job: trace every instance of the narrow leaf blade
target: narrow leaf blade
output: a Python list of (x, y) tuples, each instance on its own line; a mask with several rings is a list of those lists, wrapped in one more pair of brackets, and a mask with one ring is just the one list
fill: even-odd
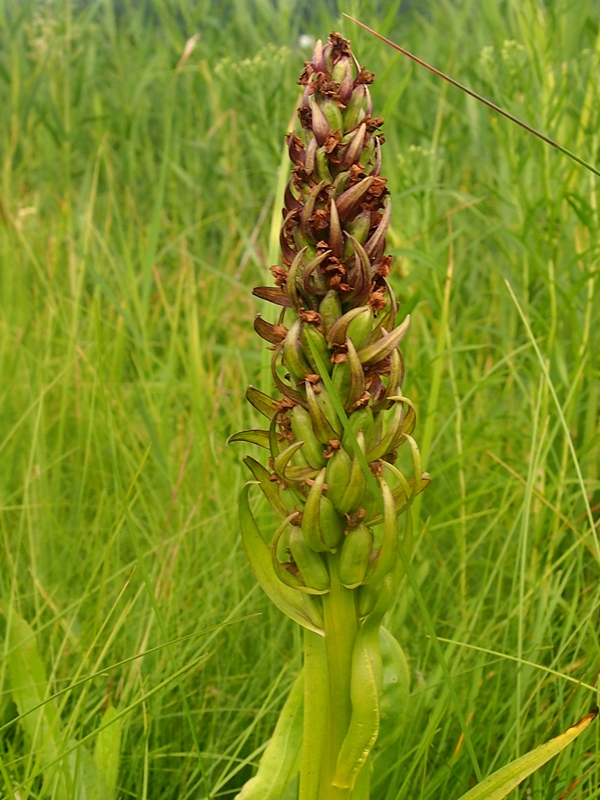
[(598, 708), (595, 708), (576, 724), (563, 733), (498, 770), (461, 797), (460, 800), (502, 800), (527, 777), (545, 764), (564, 749), (586, 730), (598, 714)]
[(299, 768), (299, 762), (302, 740), (304, 674), (300, 672), (282, 709), (273, 734), (261, 758), (256, 775), (245, 784), (234, 800), (281, 800), (286, 787)]

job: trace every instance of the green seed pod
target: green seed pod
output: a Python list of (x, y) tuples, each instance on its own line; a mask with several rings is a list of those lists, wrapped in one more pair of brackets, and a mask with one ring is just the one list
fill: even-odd
[(325, 296), (321, 302), (319, 308), (320, 315), (322, 324), (326, 334), (327, 334), (332, 325), (342, 316), (342, 308), (338, 293), (334, 290), (330, 290)]
[(381, 586), (370, 582), (357, 587), (358, 611), (359, 618), (363, 619), (369, 615), (374, 609), (379, 597)]
[(340, 448), (333, 455), (328, 461), (326, 469), (326, 476), (325, 481), (328, 487), (327, 492), (327, 496), (338, 510), (340, 510), (338, 505), (348, 485), (350, 478), (352, 464), (352, 460), (345, 450)]
[(343, 120), (342, 113), (337, 103), (334, 100), (326, 99), (322, 106), (323, 113), (330, 127), (333, 132), (338, 131), (341, 133), (343, 132)]
[(339, 318), (334, 325), (332, 325), (328, 333), (327, 339), (330, 346), (334, 344), (344, 344), (347, 338), (347, 332), (351, 322), (366, 311), (370, 311), (367, 306), (361, 306), (352, 309)]
[(352, 341), (357, 350), (360, 350), (366, 343), (372, 331), (373, 325), (373, 314), (371, 308), (365, 308), (362, 313), (353, 319), (348, 326), (347, 331), (347, 335)]
[(338, 61), (333, 67), (331, 75), (331, 80), (334, 82), (342, 84), (342, 83), (346, 77), (351, 77), (351, 73), (350, 60), (348, 56), (345, 56)]
[(335, 393), (342, 405), (346, 408), (351, 385), (351, 376), (350, 365), (347, 359), (345, 361), (337, 363), (334, 365), (331, 377)]
[(322, 536), (320, 522), (320, 509), (326, 470), (322, 469), (312, 485), (306, 501), (303, 513), (301, 525), (306, 543), (316, 552), (325, 552), (329, 549)]
[(316, 156), (316, 170), (318, 179), (328, 184), (333, 184), (333, 177), (329, 169), (329, 158), (324, 146), (317, 149)]
[(350, 99), (343, 114), (344, 125), (344, 129), (347, 130), (354, 128), (365, 114), (364, 109), (364, 105), (366, 93), (364, 84), (358, 84), (353, 91)]
[(296, 319), (287, 332), (283, 347), (283, 352), (285, 365), (289, 372), (292, 379), (296, 382), (303, 380), (305, 376), (310, 370), (310, 368), (304, 359), (300, 339), (302, 324), (301, 319)]
[(324, 412), (322, 402), (318, 402), (317, 398), (323, 393), (323, 389), (317, 396), (310, 382), (306, 380), (305, 384), (308, 408), (314, 432), (318, 440), (324, 444), (328, 444), (332, 439), (336, 439), (338, 435), (337, 431), (333, 428)]
[(341, 196), (348, 187), (350, 182), (350, 174), (349, 169), (345, 171), (341, 172), (335, 177), (333, 184), (333, 188), (334, 186), (332, 197), (337, 198)]
[(326, 565), (321, 555), (313, 550), (306, 542), (301, 529), (295, 526), (290, 533), (289, 542), (289, 548), (306, 586), (319, 591), (326, 591), (330, 586), (330, 580)]
[[(321, 381), (316, 387), (317, 391), (314, 390), (308, 381), (306, 383), (306, 398), (308, 402), (308, 409), (311, 413), (314, 423), (315, 419), (311, 405), (311, 397), (315, 401), (333, 433), (322, 444), (326, 444), (332, 439), (338, 439), (342, 434), (343, 428), (334, 406), (327, 390)], [(318, 439), (320, 435), (315, 431)]]
[[(371, 215), (370, 211), (366, 210), (358, 214), (352, 222), (347, 225), (347, 230), (360, 244), (364, 245), (367, 239), (370, 230), (371, 222)], [(354, 247), (350, 239), (347, 239), (346, 243), (347, 251), (345, 249), (345, 255), (350, 257), (354, 252)]]
[(383, 433), (383, 424), (385, 415), (380, 412), (374, 412), (373, 417), (374, 421), (371, 431), (366, 439), (366, 445), (367, 451), (368, 453), (382, 437)]
[(310, 415), (306, 409), (299, 405), (292, 408), (291, 417), (291, 423), (292, 431), (297, 440), (304, 440), (303, 454), (311, 467), (318, 468), (323, 468), (326, 464), (326, 460), (323, 454), (323, 447), (316, 437), (313, 429)]
[[(350, 477), (347, 487), (337, 505), (339, 511), (344, 514), (354, 512), (361, 506), (367, 490), (367, 484), (360, 461), (355, 454), (352, 463)], [(357, 434), (357, 440), (360, 448), (364, 453), (364, 434), (360, 430)]]
[(345, 409), (351, 409), (358, 400), (363, 396), (366, 386), (365, 375), (352, 339), (348, 338), (346, 342), (347, 350), (347, 362), (350, 374), (350, 389), (346, 398), (345, 405)]
[(319, 369), (313, 355), (312, 348), (317, 352), (330, 375), (332, 371), (333, 365), (330, 360), (331, 353), (324, 336), (314, 325), (308, 324), (304, 324), (300, 337), (306, 357), (315, 373), (319, 374)]
[(349, 531), (342, 546), (339, 569), (341, 581), (346, 588), (353, 589), (360, 585), (364, 582), (369, 566), (373, 543), (373, 534), (367, 526), (361, 523), (355, 528)]
[(370, 162), (373, 157), (375, 149), (373, 137), (365, 145), (361, 153), (360, 159), (359, 163), (364, 167)]
[[(369, 407), (365, 407), (357, 410), (349, 416), (349, 420), (350, 426), (355, 436), (356, 436), (359, 430), (363, 431), (366, 439), (371, 437), (375, 422), (373, 413)], [(352, 441), (347, 432), (345, 432), (342, 441), (342, 446), (346, 449), (352, 451)]]
[(331, 501), (328, 497), (323, 496), (320, 503), (319, 518), (321, 537), (331, 552), (336, 549), (343, 537), (344, 527), (342, 520)]
[(366, 126), (363, 122), (356, 131), (351, 141), (347, 147), (341, 164), (342, 168), (348, 168), (357, 163), (361, 155), (366, 136)]

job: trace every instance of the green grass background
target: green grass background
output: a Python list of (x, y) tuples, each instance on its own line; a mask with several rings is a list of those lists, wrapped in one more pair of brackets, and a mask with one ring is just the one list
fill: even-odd
[[(598, 178), (342, 19), (340, 11), (350, 12), (596, 164), (598, 160), (600, 117), (600, 7), (592, 0), (441, 0), (408, 4), (372, 0), (311, 4), (289, 0), (88, 0), (0, 0), (0, 592), (5, 603), (31, 624), (53, 693), (94, 675), (57, 699), (65, 742), (95, 735), (108, 702), (124, 713), (116, 798), (232, 798), (254, 767), (298, 668), (300, 632), (266, 601), (249, 571), (239, 540), (235, 497), (246, 479), (242, 445), (225, 447), (227, 435), (258, 422), (243, 397), (248, 382), (269, 388), (263, 346), (251, 329), (260, 305), (250, 294), (278, 258), (271, 233), (283, 141), (297, 98), (296, 79), (309, 52), (298, 45), (301, 33), (325, 38), (333, 28), (349, 37), (361, 62), (376, 73), (374, 112), (385, 116), (384, 168), (395, 204), (388, 248), (396, 256), (392, 283), (413, 324), (403, 347), (407, 368), (405, 392), (419, 407), (418, 441), (434, 481), (420, 503), (419, 544), (413, 564), (437, 635), (462, 644), (442, 644), (480, 768), (487, 773), (572, 724), (594, 705), (600, 653), (599, 512), (600, 315)], [(405, 729), (395, 748), (375, 761), (374, 799), (457, 799), (476, 779), (449, 691), (413, 596), (405, 585), (387, 622), (408, 652), (413, 684)], [(599, 730), (591, 730), (514, 794), (524, 799), (600, 798)], [(7, 641), (2, 639), (0, 712), (1, 798), (42, 798), (39, 770), (12, 700)], [(178, 68), (185, 42), (199, 33), (195, 49)], [(265, 507), (256, 507), (266, 532), (275, 522)]]

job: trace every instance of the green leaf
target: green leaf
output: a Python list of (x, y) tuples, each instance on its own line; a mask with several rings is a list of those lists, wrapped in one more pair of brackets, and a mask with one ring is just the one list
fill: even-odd
[(462, 800), (502, 800), (526, 778), (563, 750), (580, 735), (584, 732), (598, 714), (598, 708), (595, 708), (576, 724), (563, 733), (505, 766), (486, 778), (459, 799)]
[(263, 589), (272, 601), (282, 612), (302, 626), (314, 632), (324, 635), (312, 599), (285, 585), (279, 579), (274, 568), (270, 549), (257, 526), (249, 505), (248, 494), (251, 483), (243, 487), (240, 497), (240, 525), (243, 544), (253, 572)]
[(271, 474), (260, 462), (250, 456), (246, 456), (243, 460), (246, 465), (252, 473), (256, 481), (260, 487), (265, 497), (275, 512), (283, 519), (287, 517), (289, 513), (283, 502), (279, 485), (277, 482), (273, 482), (270, 478)]
[(7, 659), (10, 678), (10, 690), (19, 714), (19, 720), (44, 776), (44, 789), (56, 800), (88, 800), (96, 780), (96, 769), (90, 753), (74, 740), (68, 742), (67, 750), (75, 747), (66, 758), (60, 757), (64, 747), (56, 704), (51, 698), (52, 691), (46, 677), (45, 669), (38, 650), (35, 633), (25, 620), (13, 609), (1, 602), (0, 611), (7, 619)]
[(270, 445), (269, 440), (269, 431), (257, 429), (251, 429), (238, 432), (231, 435), (227, 440), (227, 444), (238, 442), (245, 442), (257, 445), (266, 449), (269, 449)]
[(84, 745), (78, 744), (76, 740), (69, 740), (68, 745), (69, 753), (64, 760), (68, 770), (66, 793), (55, 796), (71, 800), (101, 800), (110, 800), (109, 796), (96, 794), (96, 788), (98, 784), (98, 772), (92, 755)]
[(113, 800), (116, 796), (116, 788), (120, 755), (121, 735), (124, 718), (118, 716), (115, 708), (110, 703), (102, 716), (101, 729), (97, 736), (94, 754), (94, 758), (98, 775), (94, 800)]
[(262, 755), (256, 775), (245, 784), (235, 800), (281, 800), (288, 785), (298, 770), (302, 741), (304, 675), (302, 670), (293, 686), (281, 712), (272, 737)]
[(45, 669), (38, 651), (35, 633), (23, 618), (13, 609), (2, 603), (0, 609), (7, 621), (7, 660), (10, 678), (10, 689), (19, 714), (19, 720), (34, 752), (40, 751), (42, 763), (50, 763), (58, 757), (60, 746), (60, 732), (58, 715), (55, 703), (50, 699), (52, 692), (46, 678)]
[(406, 656), (401, 646), (394, 635), (381, 625), (379, 633), (379, 640), (382, 658), (383, 676), (383, 688), (380, 703), (380, 731), (376, 747), (383, 750), (397, 740), (406, 726), (410, 689), (410, 673)]

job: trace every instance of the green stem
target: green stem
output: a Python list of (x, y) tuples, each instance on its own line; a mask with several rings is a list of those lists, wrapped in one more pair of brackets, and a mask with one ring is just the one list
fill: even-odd
[(325, 639), (312, 631), (304, 630), (304, 700), (303, 741), (300, 779), (299, 800), (320, 800), (319, 790), (323, 750), (326, 734), (327, 710), (329, 703), (329, 689), (328, 666)]
[(304, 668), (305, 672), (303, 738), (299, 800), (368, 800), (370, 788), (370, 765), (368, 761), (359, 774), (354, 790), (341, 788), (333, 785), (339, 751), (347, 733), (352, 713), (351, 686), (352, 655), (358, 629), (358, 618), (354, 591), (344, 588), (339, 575), (339, 552), (328, 557), (331, 582), (330, 592), (323, 596), (325, 638), (307, 630), (304, 635)]
[(357, 776), (356, 783), (351, 795), (351, 800), (369, 800), (370, 794), (371, 770), (371, 755), (367, 760)]
[(321, 779), (321, 792), (319, 800), (350, 800), (351, 794), (350, 789), (343, 789), (333, 786), (338, 754), (348, 728), (352, 711), (350, 690), (352, 658), (352, 653), (358, 628), (358, 622), (354, 591), (347, 589), (342, 585), (339, 575), (339, 562), (340, 556), (339, 552), (328, 557), (331, 580), (331, 591), (323, 597), (323, 605), (325, 629), (325, 643), (328, 663), (329, 685), (329, 701), (327, 711), (326, 739), (324, 743)]

